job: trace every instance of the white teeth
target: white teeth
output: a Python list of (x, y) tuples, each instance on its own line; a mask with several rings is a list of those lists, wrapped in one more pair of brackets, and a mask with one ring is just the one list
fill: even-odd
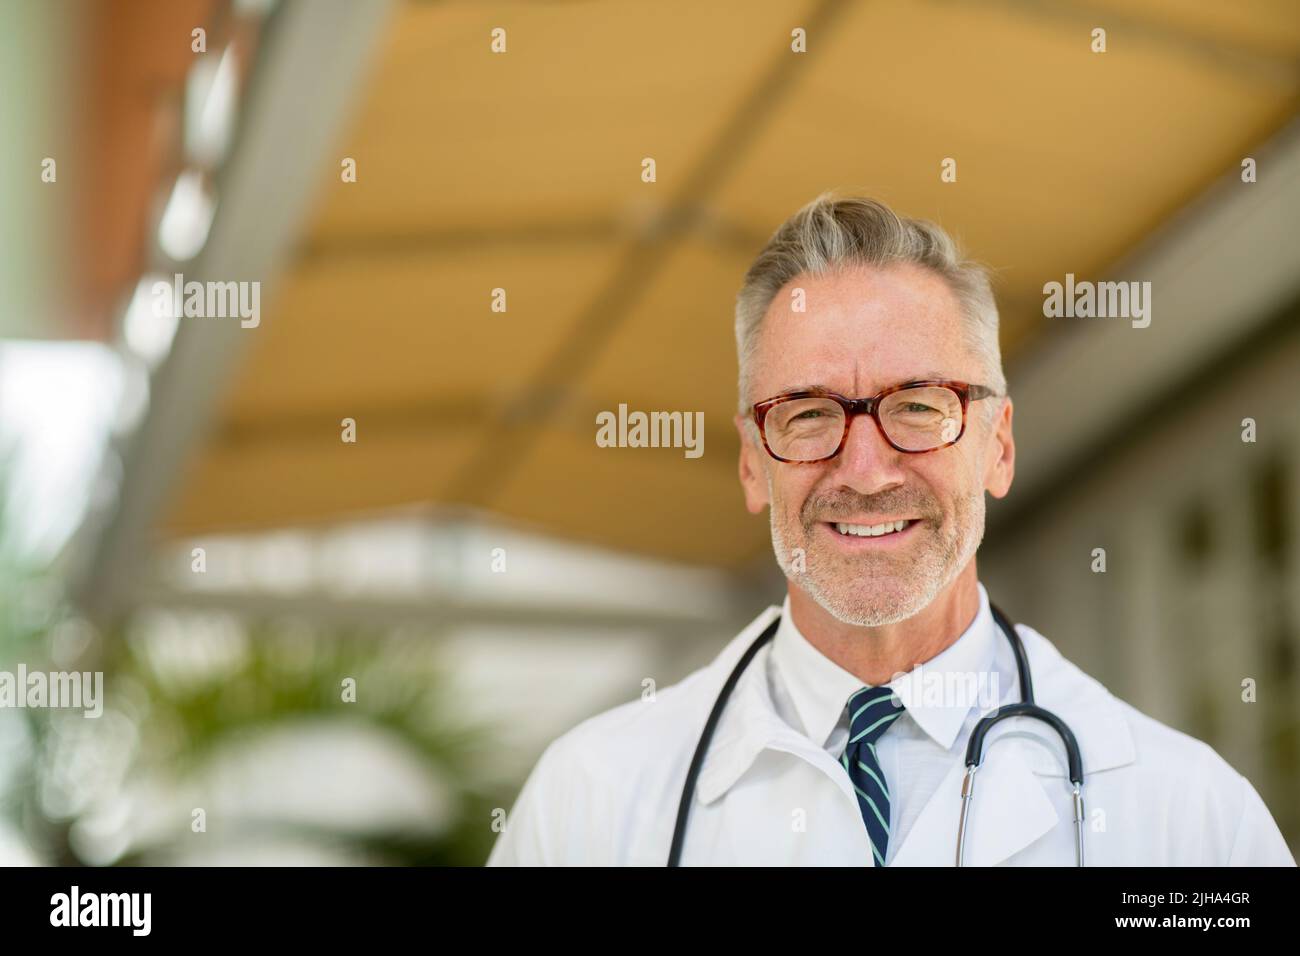
[(879, 536), (903, 530), (909, 523), (906, 519), (893, 522), (869, 526), (841, 523), (836, 523), (836, 527), (840, 534), (872, 537)]

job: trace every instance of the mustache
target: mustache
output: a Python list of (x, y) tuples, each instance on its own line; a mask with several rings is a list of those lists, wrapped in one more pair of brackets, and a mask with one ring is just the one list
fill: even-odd
[(874, 496), (862, 495), (847, 489), (838, 489), (821, 494), (813, 495), (806, 499), (801, 509), (801, 521), (806, 531), (811, 531), (819, 522), (844, 520), (863, 513), (914, 514), (932, 523), (937, 519), (938, 510), (929, 498), (913, 493), (888, 493)]

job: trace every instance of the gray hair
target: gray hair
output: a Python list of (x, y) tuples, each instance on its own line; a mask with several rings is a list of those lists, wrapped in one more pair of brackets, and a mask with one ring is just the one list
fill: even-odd
[[(854, 265), (880, 266), (908, 262), (931, 270), (947, 281), (960, 303), (966, 318), (966, 342), (983, 367), (987, 380), (982, 382), (1002, 395), (1007, 390), (998, 341), (999, 315), (986, 269), (980, 264), (962, 257), (955, 242), (940, 226), (925, 220), (902, 218), (881, 202), (863, 197), (836, 198), (833, 192), (825, 192), (796, 212), (777, 229), (748, 270), (736, 299), (735, 323), (739, 368), (740, 411), (747, 414), (752, 400), (748, 399), (750, 367), (764, 317), (777, 293), (791, 280), (804, 273), (816, 276)], [(1001, 403), (990, 400), (989, 419)]]

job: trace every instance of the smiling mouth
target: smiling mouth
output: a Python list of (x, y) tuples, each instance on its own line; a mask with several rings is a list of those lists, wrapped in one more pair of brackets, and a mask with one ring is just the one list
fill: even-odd
[(886, 537), (905, 531), (916, 523), (918, 519), (900, 519), (900, 520), (871, 525), (858, 524), (843, 522), (828, 522), (829, 526), (835, 529), (841, 536), (850, 537), (862, 537), (869, 538)]

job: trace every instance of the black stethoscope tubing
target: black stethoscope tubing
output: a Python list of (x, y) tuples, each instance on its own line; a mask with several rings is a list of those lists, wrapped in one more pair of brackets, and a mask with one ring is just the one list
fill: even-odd
[[(973, 730), (967, 747), (962, 792), (962, 808), (959, 826), (956, 865), (964, 865), (965, 834), (974, 787), (975, 774), (982, 760), (984, 740), (994, 725), (1005, 718), (1026, 717), (1047, 723), (1060, 736), (1066, 752), (1069, 778), (1073, 786), (1074, 816), (1077, 864), (1083, 867), (1083, 775), (1082, 758), (1075, 736), (1063, 720), (1034, 702), (1031, 674), (1026, 652), (1013, 624), (996, 606), (989, 603), (995, 621), (1006, 636), (1014, 654), (1021, 693), (1021, 702), (1002, 706), (979, 721)], [(697, 780), (719, 719), (741, 675), (763, 645), (774, 637), (780, 622), (779, 615), (748, 647), (728, 677), (712, 708), (690, 764), (677, 814), (668, 862), (669, 867), (678, 867)]]

